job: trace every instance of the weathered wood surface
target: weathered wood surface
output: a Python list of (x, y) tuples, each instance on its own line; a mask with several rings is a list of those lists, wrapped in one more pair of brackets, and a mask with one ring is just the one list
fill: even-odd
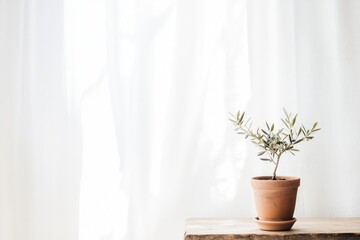
[(279, 240), (298, 240), (302, 239), (333, 240), (343, 239), (360, 240), (360, 218), (299, 218), (293, 227), (291, 231), (278, 231), (272, 232), (259, 230), (253, 219), (245, 218), (239, 219), (188, 219), (185, 228), (185, 240), (240, 240), (244, 239), (259, 240), (270, 240), (274, 239)]

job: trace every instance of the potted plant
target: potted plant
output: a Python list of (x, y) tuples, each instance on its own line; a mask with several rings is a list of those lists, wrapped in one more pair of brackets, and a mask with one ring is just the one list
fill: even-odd
[(230, 120), (236, 127), (234, 130), (248, 139), (260, 149), (258, 155), (261, 160), (274, 164), (274, 169), (271, 176), (259, 176), (251, 178), (251, 184), (253, 188), (256, 208), (258, 216), (254, 219), (258, 224), (260, 229), (265, 230), (290, 230), (296, 220), (293, 216), (296, 200), (297, 190), (300, 185), (300, 178), (296, 177), (282, 176), (277, 176), (277, 170), (282, 156), (286, 153), (296, 154), (299, 150), (295, 147), (303, 141), (308, 141), (314, 138), (313, 134), (320, 130), (316, 121), (310, 129), (303, 126), (294, 126), (297, 122), (297, 114), (292, 118), (292, 114), (283, 109), (285, 117), (281, 119), (283, 126), (282, 128), (276, 129), (274, 124), (268, 124), (266, 121), (266, 127), (253, 129), (250, 119), (245, 120), (245, 112), (238, 111), (235, 115), (231, 114)]

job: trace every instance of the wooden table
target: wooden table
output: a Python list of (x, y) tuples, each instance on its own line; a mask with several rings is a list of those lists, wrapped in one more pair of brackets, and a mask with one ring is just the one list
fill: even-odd
[(251, 218), (242, 218), (240, 219), (188, 219), (186, 223), (185, 231), (185, 240), (239, 240), (243, 239), (260, 240), (269, 240), (273, 239), (280, 240), (297, 240), (304, 239), (333, 240), (342, 239), (360, 240), (360, 218), (298, 218), (291, 231), (263, 231), (258, 229), (256, 224)]

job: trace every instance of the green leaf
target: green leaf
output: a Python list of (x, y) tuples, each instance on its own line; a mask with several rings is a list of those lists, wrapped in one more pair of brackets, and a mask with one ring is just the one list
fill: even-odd
[(271, 159), (265, 158), (260, 158), (260, 160), (265, 161), (271, 161)]
[(267, 129), (270, 130), (270, 128), (267, 122), (266, 123)]
[(294, 148), (293, 148), (289, 151), (294, 151), (299, 152), (299, 150)]
[(273, 131), (275, 126), (273, 125), (275, 124), (272, 124), (271, 129), (271, 131)]
[(269, 136), (269, 132), (268, 134), (265, 130), (261, 129), (261, 131), (265, 134)]
[(263, 151), (261, 152), (260, 152), (256, 155), (259, 156), (263, 155), (266, 151)]
[(298, 114), (296, 114), (292, 121), (292, 125), (294, 126), (295, 125)]
[(232, 119), (228, 118), (230, 121), (236, 124), (237, 124), (237, 121), (236, 121)]
[(302, 139), (295, 141), (294, 144), (300, 143), (300, 142), (304, 140), (303, 137)]
[[(246, 120), (245, 125), (247, 125), (251, 118), (250, 116), (247, 121)], [(252, 123), (251, 122), (251, 124), (252, 124)], [(251, 126), (250, 127), (251, 129)]]
[(236, 118), (239, 119), (240, 115), (240, 110), (238, 110), (237, 113)]
[(306, 129), (305, 128), (301, 128), (301, 130), (304, 136), (305, 134), (306, 136)]
[(290, 118), (290, 116), (286, 109), (284, 107), (283, 110), (287, 118)]
[(288, 129), (289, 127), (287, 123), (286, 123), (284, 119), (281, 119), (284, 124)]
[(315, 129), (318, 124), (318, 122), (315, 122), (313, 125), (312, 129)]
[(245, 112), (243, 112), (240, 118), (240, 122), (243, 120)]
[(299, 136), (302, 130), (301, 129), (300, 127), (297, 134), (297, 136)]
[(229, 113), (233, 119), (237, 119), (236, 118), (230, 111)]

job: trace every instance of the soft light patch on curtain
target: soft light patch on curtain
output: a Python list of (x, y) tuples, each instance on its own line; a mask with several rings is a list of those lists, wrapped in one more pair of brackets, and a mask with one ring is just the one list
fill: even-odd
[(120, 181), (118, 153), (110, 99), (107, 81), (102, 81), (98, 86), (85, 97), (82, 106), (83, 146), (83, 166), (80, 197), (80, 240), (103, 239), (117, 239), (125, 234), (125, 220), (121, 217), (127, 215), (127, 210), (128, 200), (125, 195), (121, 193), (119, 189)]

